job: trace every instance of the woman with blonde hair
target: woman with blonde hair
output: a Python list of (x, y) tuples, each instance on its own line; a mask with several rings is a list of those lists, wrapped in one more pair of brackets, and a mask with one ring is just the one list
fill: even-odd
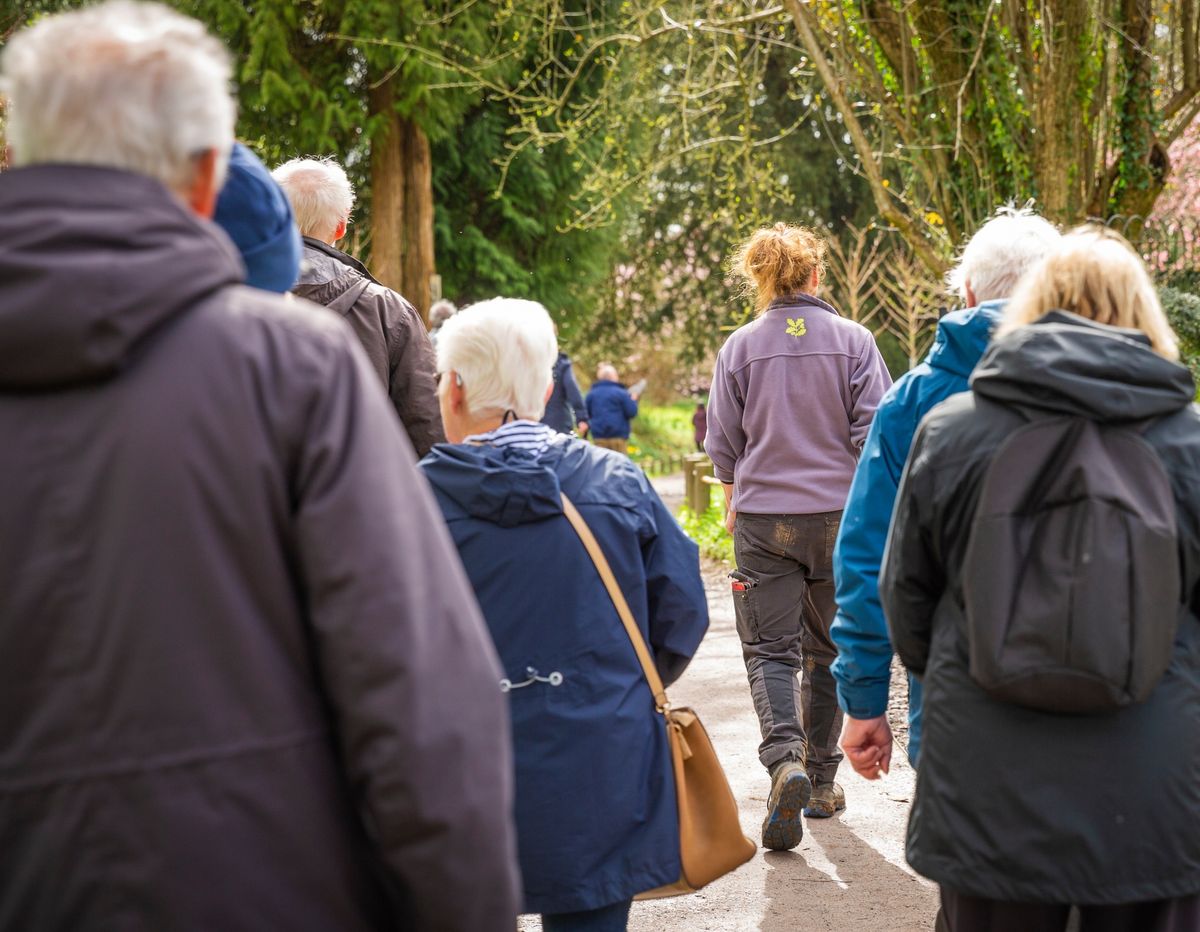
[(1066, 236), (1020, 284), (994, 340), (971, 378), (971, 390), (937, 406), (920, 425), (902, 482), (881, 575), (881, 596), (897, 652), (924, 684), (924, 736), (906, 854), (914, 869), (939, 883), (949, 930), (1063, 932), (1073, 906), (1080, 912), (1082, 932), (1169, 932), (1200, 929), (1200, 414), (1192, 402), (1195, 390), (1142, 261), (1122, 237), (1088, 226)]
[(758, 756), (772, 778), (762, 836), (763, 846), (780, 851), (797, 847), (802, 837), (801, 814), (826, 818), (845, 807), (844, 795), (834, 779), (842, 755), (837, 745), (842, 719), (830, 666), (837, 654), (828, 634), (835, 612), (832, 553), (851, 479), (875, 409), (891, 380), (870, 332), (816, 296), (824, 269), (826, 243), (811, 229), (780, 223), (756, 231), (737, 251), (732, 265), (756, 303), (758, 318), (734, 332), (718, 354), (711, 390), (705, 448), (724, 487), (738, 570), (731, 574), (736, 619), (752, 694), (763, 737)]

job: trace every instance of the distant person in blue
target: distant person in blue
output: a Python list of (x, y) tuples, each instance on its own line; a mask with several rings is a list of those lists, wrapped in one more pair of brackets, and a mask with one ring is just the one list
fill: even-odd
[(585, 436), (589, 428), (586, 404), (575, 377), (571, 359), (565, 352), (559, 351), (552, 369), (553, 390), (546, 404), (546, 410), (541, 422), (560, 433), (569, 434), (576, 430), (579, 436)]
[(708, 616), (696, 545), (687, 538), (642, 474), (628, 459), (540, 424), (557, 347), (549, 316), (539, 303), (497, 298), (465, 309), (445, 323), (438, 344), (439, 399), (449, 444), (440, 444), (420, 463), (446, 519), (502, 661), (511, 717), (516, 777), (516, 819), (525, 911), (541, 913), (545, 932), (625, 930), (633, 895), (677, 880), (680, 872), (676, 799), (666, 731), (627, 634), (591, 558), (563, 512), (562, 493), (572, 501), (596, 536), (626, 597), (664, 682), (671, 683), (684, 671), (707, 629)]
[(300, 233), (287, 197), (261, 161), (243, 143), (235, 142), (230, 156), (226, 178), (218, 198), (213, 219), (233, 241), (247, 269), (246, 285), (281, 294), (290, 291), (298, 280), (303, 247)]
[(591, 435), (598, 446), (624, 453), (628, 453), (628, 441), (631, 431), (630, 421), (638, 415), (638, 393), (632, 392), (621, 383), (616, 368), (609, 363), (601, 363), (597, 370), (597, 377), (586, 396), (587, 420)]
[[(879, 597), (878, 578), (897, 490), (916, 428), (925, 414), (944, 399), (968, 389), (968, 377), (984, 351), (1003, 308), (1024, 273), (1041, 261), (1061, 237), (1051, 224), (1028, 209), (1003, 208), (971, 238), (948, 281), (968, 307), (945, 315), (938, 324), (934, 345), (924, 361), (895, 382), (878, 406), (852, 481), (834, 554), (835, 593), (838, 610), (830, 632), (839, 654), (832, 666), (840, 705), (846, 715), (841, 744), (854, 770), (869, 780), (889, 771), (893, 739), (886, 715), (893, 650)], [(922, 702), (920, 682), (910, 676), (908, 758), (915, 767), (919, 756)]]

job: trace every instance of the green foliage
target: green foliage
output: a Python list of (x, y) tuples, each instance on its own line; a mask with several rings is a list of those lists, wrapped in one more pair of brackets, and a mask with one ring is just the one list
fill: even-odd
[(691, 418), (695, 408), (694, 403), (682, 402), (673, 405), (659, 406), (640, 404), (638, 417), (633, 421), (630, 442), (630, 456), (645, 468), (650, 463), (678, 458), (695, 451), (693, 428)]
[(719, 489), (714, 487), (711, 492), (712, 502), (708, 510), (699, 515), (694, 514), (686, 505), (679, 511), (677, 517), (683, 530), (699, 547), (703, 557), (731, 565), (736, 564), (732, 537), (725, 528), (725, 517), (723, 507), (723, 494)]
[(1168, 286), (1159, 288), (1158, 294), (1165, 313), (1180, 342), (1181, 359), (1192, 371), (1194, 376), (1200, 381), (1200, 296)]

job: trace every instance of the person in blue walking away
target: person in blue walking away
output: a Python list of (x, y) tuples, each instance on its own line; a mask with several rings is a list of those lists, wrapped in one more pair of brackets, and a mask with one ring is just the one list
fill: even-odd
[(540, 424), (557, 348), (550, 318), (540, 303), (500, 298), (465, 308), (445, 324), (438, 345), (439, 397), (449, 443), (437, 446), (421, 463), (450, 529), (500, 656), (511, 717), (516, 778), (515, 812), (525, 911), (541, 913), (545, 932), (625, 930), (633, 896), (679, 879), (680, 869), (676, 799), (666, 731), (632, 644), (592, 560), (564, 512), (564, 495), (577, 507), (605, 553), (665, 683), (681, 675), (708, 628), (708, 616), (696, 545), (686, 537), (639, 469), (626, 458)]
[(541, 422), (560, 433), (569, 434), (576, 431), (581, 437), (586, 435), (589, 428), (587, 407), (575, 377), (571, 360), (567, 353), (560, 350), (552, 368), (552, 378), (553, 388), (546, 405), (546, 410)]
[[(932, 408), (950, 396), (968, 390), (968, 378), (985, 349), (1006, 302), (1024, 273), (1036, 265), (1061, 238), (1055, 227), (1029, 209), (1002, 208), (969, 241), (947, 281), (967, 307), (945, 315), (938, 323), (935, 341), (925, 360), (900, 378), (882, 399), (867, 437), (850, 490), (833, 557), (838, 612), (830, 632), (839, 654), (832, 668), (846, 720), (841, 742), (852, 768), (870, 780), (889, 771), (893, 741), (886, 715), (893, 650), (879, 598), (878, 577), (897, 490), (917, 425)], [(920, 745), (922, 700), (920, 682), (910, 676), (908, 758), (916, 766)]]
[(719, 352), (711, 387), (705, 448), (724, 487), (737, 565), (732, 581), (737, 627), (762, 736), (758, 757), (772, 777), (762, 837), (764, 847), (783, 851), (799, 845), (803, 831), (801, 816), (828, 817), (845, 807), (844, 795), (834, 779), (842, 756), (837, 744), (842, 720), (830, 667), (837, 652), (828, 635), (835, 611), (831, 555), (850, 481), (876, 407), (891, 381), (871, 333), (816, 296), (824, 267), (825, 242), (811, 230), (781, 223), (756, 231), (735, 255), (734, 268), (755, 298), (759, 318), (735, 331)]
[(601, 363), (597, 370), (597, 377), (586, 395), (587, 423), (596, 445), (625, 454), (628, 450), (628, 441), (631, 431), (630, 421), (638, 415), (638, 393), (632, 392), (620, 382), (617, 370), (611, 363)]

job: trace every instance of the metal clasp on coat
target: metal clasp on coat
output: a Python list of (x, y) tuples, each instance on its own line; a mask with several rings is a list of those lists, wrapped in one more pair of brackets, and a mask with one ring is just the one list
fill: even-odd
[(527, 680), (515, 683), (506, 678), (500, 680), (500, 689), (503, 694), (512, 690), (526, 687), (538, 682), (547, 684), (554, 687), (561, 685), (564, 679), (561, 672), (555, 671), (546, 676), (541, 676), (535, 668), (527, 666)]

